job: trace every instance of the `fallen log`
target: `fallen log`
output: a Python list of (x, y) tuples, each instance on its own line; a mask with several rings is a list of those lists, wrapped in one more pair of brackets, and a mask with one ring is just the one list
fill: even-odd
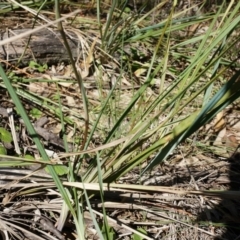
[[(12, 42), (2, 46), (0, 46), (0, 58), (1, 62), (6, 61), (12, 64), (27, 65), (32, 60), (40, 64), (47, 64), (51, 65), (64, 62), (69, 62), (69, 57), (60, 34), (58, 31), (50, 29), (43, 29), (36, 33), (34, 33), (30, 36), (25, 37)], [(68, 42), (72, 52), (74, 58), (76, 59), (81, 53), (77, 36), (73, 32), (67, 33)], [(28, 31), (31, 29), (20, 29), (16, 30), (6, 31), (1, 34), (1, 40), (7, 39), (13, 36), (18, 35), (26, 31)], [(18, 64), (18, 62), (21, 56), (22, 56), (21, 60)]]

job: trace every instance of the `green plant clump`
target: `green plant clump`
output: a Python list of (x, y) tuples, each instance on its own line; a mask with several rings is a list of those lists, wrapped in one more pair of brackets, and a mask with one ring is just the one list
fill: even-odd
[[(164, 191), (169, 194), (220, 196), (215, 192), (204, 192), (197, 189), (193, 192), (176, 191), (158, 186), (142, 186), (142, 179), (176, 152), (181, 144), (189, 148), (189, 142), (194, 142), (193, 135), (200, 136), (197, 132), (240, 97), (240, 86), (237, 56), (231, 59), (231, 53), (239, 44), (240, 38), (239, 29), (240, 17), (239, 13), (240, 3), (230, 2), (227, 8), (224, 3), (210, 12), (204, 13), (204, 5), (192, 5), (183, 11), (175, 0), (170, 7), (166, 1), (162, 1), (149, 10), (142, 5), (139, 9), (137, 4), (133, 6), (130, 2), (113, 0), (111, 4), (106, 1), (92, 1), (93, 16), (87, 18), (77, 12), (76, 16), (62, 19), (61, 12), (67, 4), (73, 8), (77, 5), (84, 9), (88, 9), (84, 3), (64, 3), (55, 0), (56, 23), (69, 58), (69, 62), (72, 66), (72, 74), (58, 72), (48, 81), (51, 91), (46, 97), (34, 94), (14, 81), (14, 86), (6, 75), (4, 69), (0, 65), (0, 74), (2, 78), (1, 87), (6, 88), (25, 124), (29, 135), (36, 146), (41, 158), (39, 162), (51, 176), (63, 202), (58, 219), (57, 229), (62, 231), (70, 214), (76, 230), (75, 236), (81, 240), (86, 239), (85, 210), (89, 214), (99, 239), (118, 239), (114, 227), (115, 221), (107, 208), (113, 208), (109, 201), (107, 193), (111, 192), (111, 196), (121, 197), (120, 193), (124, 193), (122, 198), (135, 201), (130, 205), (124, 205), (124, 200), (118, 200), (136, 217), (142, 218), (143, 212), (154, 214), (153, 205), (160, 212), (159, 203), (153, 197), (144, 209), (140, 195), (144, 193), (160, 196)], [(36, 106), (29, 113), (37, 119), (46, 114), (60, 123), (66, 153), (58, 153), (57, 159), (50, 159), (31, 122), (20, 97), (31, 102)], [(144, 226), (136, 227), (134, 219), (123, 222), (117, 223), (130, 231), (132, 239), (153, 239), (154, 234), (150, 233)], [(186, 216), (191, 213), (182, 216), (177, 208), (165, 220), (165, 213), (158, 216), (163, 225), (176, 221), (181, 226), (195, 227)], [(69, 43), (70, 32), (76, 32), (82, 49), (82, 54), (78, 59), (74, 59)], [(29, 67), (40, 72), (49, 74), (47, 65), (40, 65), (31, 60)], [(0, 128), (0, 142), (12, 142), (11, 135), (4, 128)], [(129, 184), (126, 180), (136, 173), (138, 175)], [(175, 213), (182, 217), (181, 221), (172, 217)], [(72, 144), (78, 140), (79, 144), (69, 146), (69, 138)], [(94, 207), (95, 200), (100, 204)], [(70, 75), (71, 81), (66, 80)]]

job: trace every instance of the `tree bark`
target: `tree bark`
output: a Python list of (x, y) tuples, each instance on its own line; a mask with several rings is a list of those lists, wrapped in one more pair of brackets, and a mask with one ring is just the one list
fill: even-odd
[[(17, 64), (21, 56), (22, 56), (21, 60), (18, 65), (28, 65), (29, 61), (32, 60), (40, 64), (47, 64), (51, 65), (64, 62), (69, 62), (69, 57), (65, 47), (62, 40), (60, 33), (54, 30), (44, 29), (36, 33), (34, 33), (30, 36), (17, 40), (5, 45), (0, 46), (0, 61), (4, 60), (12, 64)], [(69, 44), (72, 51), (73, 57), (76, 59), (81, 53), (78, 40), (76, 35), (72, 32), (67, 34)], [(1, 40), (9, 38), (12, 36), (20, 34), (31, 29), (21, 29), (17, 30), (11, 30), (11, 32), (7, 32), (1, 33)]]

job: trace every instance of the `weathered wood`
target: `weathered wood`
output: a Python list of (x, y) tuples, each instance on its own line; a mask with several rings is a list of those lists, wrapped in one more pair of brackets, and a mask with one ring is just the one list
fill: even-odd
[[(69, 62), (69, 58), (66, 50), (64, 46), (63, 41), (59, 32), (51, 30), (45, 29), (31, 35), (30, 42), (29, 40), (29, 36), (15, 41), (0, 47), (0, 59), (5, 60), (12, 64), (18, 63), (17, 62), (23, 53), (24, 54), (21, 61), (21, 65), (27, 65), (31, 59), (38, 63), (42, 64), (46, 63), (50, 65), (59, 63), (64, 62)], [(77, 58), (80, 52), (77, 36), (72, 32), (68, 34), (68, 42), (72, 51), (73, 57)], [(21, 29), (17, 30), (11, 30), (11, 32), (5, 32), (1, 34), (1, 40), (9, 38), (12, 36), (20, 34), (31, 29)], [(25, 53), (24, 53), (25, 47), (26, 49)]]

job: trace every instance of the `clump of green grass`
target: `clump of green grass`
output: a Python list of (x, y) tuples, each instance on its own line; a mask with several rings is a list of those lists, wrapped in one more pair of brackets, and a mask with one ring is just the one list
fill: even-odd
[[(99, 213), (92, 209), (91, 200), (94, 196), (99, 195), (102, 203), (106, 201), (105, 191), (127, 191), (154, 192), (155, 187), (150, 189), (141, 185), (141, 176), (161, 163), (183, 142), (239, 97), (239, 72), (233, 73), (230, 68), (236, 64), (236, 59), (230, 59), (229, 54), (239, 41), (239, 37), (231, 37), (238, 26), (240, 20), (239, 11), (240, 4), (231, 5), (226, 9), (220, 6), (216, 13), (197, 16), (186, 16), (186, 11), (176, 11), (174, 4), (167, 18), (152, 22), (151, 11), (146, 13), (135, 13), (126, 11), (126, 4), (118, 4), (115, 0), (108, 10), (106, 20), (102, 21), (100, 1), (97, 1), (96, 9), (97, 17), (93, 22), (94, 28), (98, 27), (98, 31), (93, 33), (98, 37), (97, 41), (85, 36), (85, 41), (91, 42), (95, 50), (90, 49), (88, 57), (93, 56), (88, 62), (91, 66), (100, 98), (93, 102), (85, 88), (85, 83), (80, 71), (76, 68), (69, 49), (69, 55), (78, 86), (77, 93), (81, 95), (84, 116), (76, 112), (77, 118), (84, 119), (81, 129), (75, 128), (76, 138), (81, 134), (80, 147), (74, 152), (69, 153), (66, 144), (66, 153), (59, 156), (69, 162), (69, 173), (67, 177), (68, 182), (62, 183), (57, 173), (57, 168), (52, 165), (20, 101), (14, 88), (1, 67), (0, 72), (3, 82), (22, 117), (27, 127), (29, 134), (35, 143), (43, 161), (52, 177), (64, 201), (57, 229), (62, 230), (70, 210), (74, 221), (79, 239), (85, 239), (84, 213), (85, 207), (89, 211), (98, 235), (100, 239), (116, 239), (109, 225), (110, 219), (104, 205)], [(138, 166), (142, 169), (136, 181), (139, 185), (124, 184), (120, 185), (115, 184), (122, 176), (127, 176)], [(186, 34), (193, 25), (207, 22), (207, 27), (203, 33), (193, 34)], [(66, 123), (62, 109), (60, 95), (58, 101), (59, 111), (57, 116), (62, 124), (62, 129), (64, 133)], [(132, 228), (130, 230), (140, 237), (150, 239), (145, 231), (139, 231)], [(58, 28), (61, 32), (66, 47), (68, 50), (64, 27), (59, 23)], [(56, 0), (57, 18), (61, 17), (59, 4)], [(104, 89), (103, 84), (105, 79), (110, 82), (108, 90)], [(90, 155), (91, 160), (82, 171), (83, 164)], [(96, 214), (102, 218), (102, 227), (96, 220)], [(97, 136), (101, 146), (94, 148)], [(155, 10), (159, 10), (165, 6), (160, 3)], [(76, 16), (76, 23), (84, 20)], [(181, 42), (176, 38), (181, 34)], [(81, 183), (78, 182), (80, 171)], [(145, 54), (141, 48), (148, 50)], [(127, 84), (128, 90), (123, 89)]]

